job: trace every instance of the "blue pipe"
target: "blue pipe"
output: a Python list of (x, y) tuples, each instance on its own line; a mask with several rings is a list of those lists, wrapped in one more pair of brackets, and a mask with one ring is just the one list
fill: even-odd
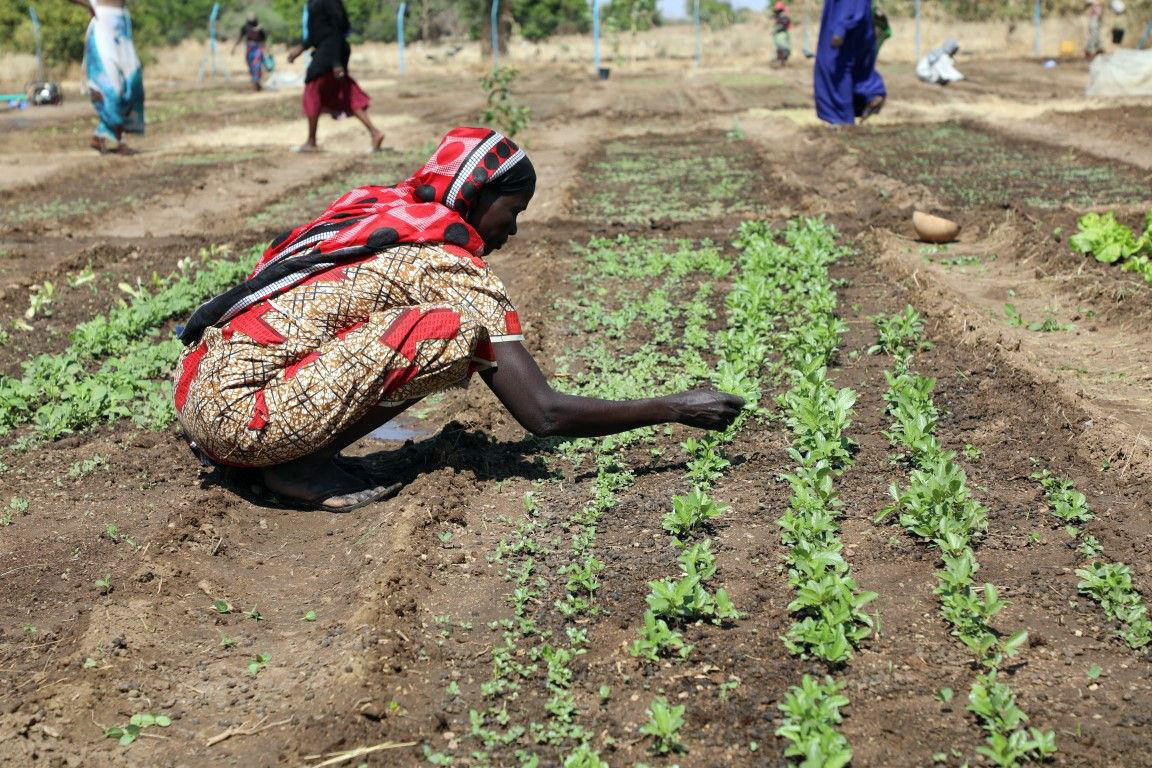
[(404, 20), (406, 8), (406, 2), (399, 2), (397, 17), (396, 23), (397, 27), (398, 55), (398, 69), (401, 74), (405, 72), (404, 55), (405, 40), (404, 25)]
[(915, 0), (915, 57), (918, 63), (921, 56), (921, 0)]
[(598, 78), (601, 67), (600, 36), (600, 0), (592, 0), (592, 26), (594, 42), (594, 66), (595, 72)]
[(701, 0), (694, 0), (694, 7), (695, 45), (695, 64), (697, 68), (700, 67), (702, 59), (702, 42), (701, 19)]
[(1041, 49), (1040, 40), (1040, 32), (1042, 12), (1041, 0), (1035, 0), (1034, 9), (1034, 54), (1039, 58)]
[(498, 28), (499, 0), (492, 0), (491, 13), (490, 18), (493, 65), (494, 70), (499, 67), (499, 35)]

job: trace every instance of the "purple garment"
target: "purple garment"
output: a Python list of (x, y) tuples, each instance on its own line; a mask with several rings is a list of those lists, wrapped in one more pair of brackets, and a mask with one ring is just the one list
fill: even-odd
[[(883, 80), (876, 70), (876, 40), (872, 17), (871, 0), (824, 0), (814, 73), (814, 91), (817, 115), (820, 119), (832, 124), (854, 124), (872, 98), (887, 95)], [(839, 49), (831, 47), (831, 39), (837, 36), (844, 40)]]

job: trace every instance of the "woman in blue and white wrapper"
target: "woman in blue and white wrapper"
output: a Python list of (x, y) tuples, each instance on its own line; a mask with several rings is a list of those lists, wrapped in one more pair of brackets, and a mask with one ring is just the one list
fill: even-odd
[(110, 152), (127, 153), (131, 152), (123, 140), (124, 133), (143, 134), (145, 125), (144, 108), (144, 91), (140, 61), (134, 49), (131, 18), (122, 0), (70, 0), (90, 10), (92, 17), (87, 30), (85, 52), (85, 69), (90, 98), (99, 120), (91, 146), (101, 153)]

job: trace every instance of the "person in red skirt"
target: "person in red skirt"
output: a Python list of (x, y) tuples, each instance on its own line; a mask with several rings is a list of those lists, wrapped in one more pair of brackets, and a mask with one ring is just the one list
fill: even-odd
[(379, 151), (385, 136), (372, 122), (366, 112), (370, 99), (348, 73), (350, 46), (346, 38), (350, 28), (347, 13), (342, 0), (309, 0), (307, 7), (307, 38), (289, 52), (287, 61), (292, 62), (306, 50), (313, 49), (313, 55), (305, 76), (305, 88), (302, 99), (303, 109), (308, 121), (308, 139), (295, 151), (308, 152), (318, 151), (317, 130), (320, 114), (327, 112), (335, 118), (350, 114), (360, 120), (370, 133), (372, 151)]

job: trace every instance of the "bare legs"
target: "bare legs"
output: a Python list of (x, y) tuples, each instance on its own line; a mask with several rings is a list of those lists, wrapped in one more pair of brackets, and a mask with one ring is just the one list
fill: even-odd
[(305, 143), (299, 146), (296, 151), (303, 152), (314, 152), (318, 150), (317, 139), (317, 131), (319, 120), (319, 115), (307, 115), (308, 129), (308, 137)]
[(379, 152), (382, 144), (385, 137), (383, 132), (379, 131), (372, 122), (365, 109), (354, 109), (352, 113), (368, 130), (370, 134), (372, 143), (372, 152)]
[[(386, 135), (374, 125), (365, 109), (355, 109), (351, 112), (369, 131), (371, 139), (371, 151), (379, 152)], [(308, 137), (305, 143), (296, 148), (300, 152), (313, 152), (318, 151), (317, 134), (319, 115), (313, 116), (307, 116), (308, 124)]]
[(334, 461), (339, 452), (397, 416), (417, 401), (413, 401), (396, 406), (379, 406), (371, 408), (365, 416), (337, 435), (335, 439), (319, 451), (289, 462), (265, 468), (263, 472), (265, 485), (270, 491), (287, 500), (309, 504), (333, 511), (348, 511), (386, 495), (386, 486), (366, 487), (363, 480), (342, 469)]

